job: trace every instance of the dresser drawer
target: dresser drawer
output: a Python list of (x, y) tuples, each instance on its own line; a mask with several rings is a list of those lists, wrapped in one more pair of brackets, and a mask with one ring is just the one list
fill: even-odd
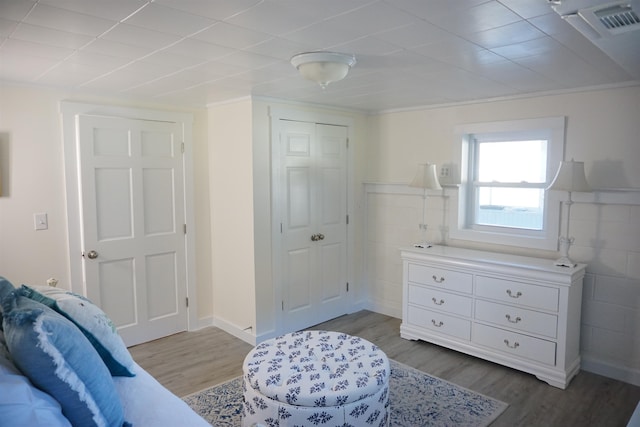
[(409, 305), (407, 311), (408, 323), (436, 332), (449, 335), (461, 339), (469, 341), (471, 336), (471, 326), (470, 321), (414, 306)]
[(556, 362), (556, 343), (505, 330), (476, 323), (474, 327), (472, 341), (477, 344), (519, 357), (554, 366)]
[(557, 316), (549, 314), (512, 306), (480, 300), (476, 300), (475, 305), (475, 319), (492, 323), (499, 325), (553, 338), (557, 338)]
[(413, 304), (420, 305), (426, 308), (435, 309), (467, 317), (471, 317), (472, 309), (472, 298), (450, 293), (431, 288), (410, 284), (408, 287), (408, 301)]
[(554, 311), (558, 311), (559, 301), (559, 290), (555, 288), (540, 286), (514, 281), (477, 275), (476, 278), (476, 295), (479, 296), (523, 306)]
[(430, 285), (438, 288), (451, 290), (466, 293), (472, 293), (472, 275), (464, 273), (423, 265), (408, 263), (408, 281), (421, 284)]

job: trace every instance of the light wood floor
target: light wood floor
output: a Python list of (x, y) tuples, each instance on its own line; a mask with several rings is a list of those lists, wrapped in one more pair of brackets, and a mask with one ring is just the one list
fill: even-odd
[[(640, 398), (640, 387), (583, 371), (576, 376), (566, 390), (554, 388), (527, 374), (424, 342), (404, 340), (399, 335), (400, 320), (368, 311), (362, 311), (326, 322), (311, 329), (320, 329), (338, 331), (362, 337), (378, 345), (390, 358), (461, 386), (506, 402), (510, 407), (493, 423), (491, 427), (516, 426), (625, 426)], [(183, 333), (129, 348), (134, 359), (161, 383), (178, 396), (184, 396), (241, 375), (242, 361), (252, 346), (214, 327)]]

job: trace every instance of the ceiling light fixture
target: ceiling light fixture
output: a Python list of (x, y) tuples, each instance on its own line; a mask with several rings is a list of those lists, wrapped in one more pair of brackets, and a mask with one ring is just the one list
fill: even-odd
[(291, 63), (306, 79), (317, 82), (324, 90), (329, 83), (341, 80), (346, 77), (349, 71), (356, 63), (356, 59), (354, 55), (334, 52), (320, 51), (315, 52), (308, 52), (297, 54), (291, 58)]

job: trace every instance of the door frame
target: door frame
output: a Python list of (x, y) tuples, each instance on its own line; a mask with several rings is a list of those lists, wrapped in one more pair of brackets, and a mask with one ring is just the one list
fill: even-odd
[[(187, 230), (195, 230), (193, 156), (193, 114), (108, 105), (93, 104), (68, 101), (61, 101), (59, 107), (62, 125), (63, 150), (66, 196), (69, 266), (69, 275), (73, 292), (86, 296), (86, 287), (83, 277), (81, 227), (82, 215), (79, 188), (79, 156), (76, 126), (76, 118), (80, 115), (90, 115), (143, 120), (171, 122), (181, 124), (184, 142), (183, 168), (184, 180), (184, 208)], [(196, 253), (194, 232), (185, 235), (186, 273), (186, 295), (194, 304), (187, 305), (187, 330), (197, 329), (198, 325), (197, 310), (194, 308), (197, 294), (195, 257)]]
[(280, 120), (286, 120), (319, 124), (345, 126), (347, 130), (347, 138), (349, 142), (346, 165), (347, 169), (347, 210), (350, 220), (346, 227), (347, 261), (347, 279), (350, 285), (350, 289), (346, 296), (347, 300), (347, 307), (354, 307), (355, 290), (358, 288), (355, 283), (356, 274), (354, 266), (355, 232), (353, 228), (355, 206), (354, 189), (354, 151), (352, 143), (354, 138), (354, 121), (351, 117), (284, 108), (271, 107), (269, 111), (271, 130), (271, 222), (272, 276), (273, 290), (273, 306), (276, 312), (275, 319), (275, 336), (282, 334), (284, 330), (283, 322), (284, 318), (281, 303), (284, 297), (283, 281), (282, 264), (282, 235), (280, 231), (280, 220), (283, 215), (280, 208), (284, 192), (279, 187), (281, 167)]

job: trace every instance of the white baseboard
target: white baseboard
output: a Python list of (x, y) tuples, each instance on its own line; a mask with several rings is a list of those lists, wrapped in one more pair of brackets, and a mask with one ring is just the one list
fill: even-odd
[(368, 303), (362, 300), (359, 301), (354, 303), (349, 307), (348, 315), (349, 314), (350, 314), (358, 312), (364, 310), (368, 310)]
[(631, 384), (636, 386), (640, 386), (640, 370), (622, 366), (615, 365), (586, 355), (582, 355), (582, 360), (581, 369), (593, 373)]
[(397, 307), (391, 306), (380, 301), (368, 300), (362, 308), (365, 309), (392, 317), (400, 319), (402, 318), (402, 309)]
[(208, 327), (213, 326), (213, 318), (212, 316), (208, 316), (206, 317), (197, 319), (197, 323), (193, 325), (189, 325), (189, 331), (194, 331), (202, 329)]
[(222, 319), (218, 318), (214, 316), (212, 326), (217, 327), (230, 334), (254, 346), (256, 345), (256, 337), (253, 333), (243, 329)]

